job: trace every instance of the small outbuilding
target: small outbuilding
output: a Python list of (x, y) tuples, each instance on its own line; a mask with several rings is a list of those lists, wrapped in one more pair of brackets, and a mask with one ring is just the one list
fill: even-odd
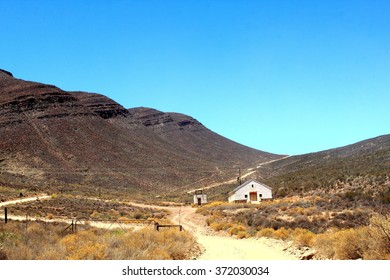
[(255, 180), (249, 180), (234, 189), (229, 195), (228, 201), (238, 203), (258, 203), (264, 199), (272, 199), (272, 189), (268, 186), (264, 184), (260, 183)]
[(203, 191), (202, 189), (198, 189), (200, 190), (196, 190), (194, 196), (194, 204), (200, 205), (208, 203), (207, 202), (207, 196)]

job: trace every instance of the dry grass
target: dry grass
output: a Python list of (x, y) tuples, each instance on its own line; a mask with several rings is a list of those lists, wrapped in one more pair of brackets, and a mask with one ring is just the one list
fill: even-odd
[(25, 223), (13, 222), (0, 225), (0, 259), (23, 260), (45, 259), (62, 260), (115, 260), (120, 259), (143, 260), (178, 260), (190, 258), (196, 247), (195, 239), (187, 232), (181, 232), (176, 229), (168, 229), (157, 232), (152, 228), (145, 228), (138, 231), (130, 231), (117, 230), (109, 231), (91, 228), (63, 236), (62, 232), (66, 225), (54, 223), (30, 222), (26, 231)]
[(390, 216), (389, 214), (385, 216), (373, 216), (370, 221), (370, 226), (338, 231), (333, 230), (315, 237), (314, 246), (317, 252), (317, 256), (321, 258), (334, 259), (372, 259), (376, 260), (381, 259), (390, 259)]

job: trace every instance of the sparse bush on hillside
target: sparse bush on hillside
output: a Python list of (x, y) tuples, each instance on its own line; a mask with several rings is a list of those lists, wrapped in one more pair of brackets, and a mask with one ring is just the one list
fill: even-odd
[(80, 198), (71, 196), (58, 195), (49, 200), (35, 201), (10, 206), (9, 209), (10, 213), (17, 215), (25, 215), (27, 214), (31, 217), (33, 217), (69, 218), (70, 219), (76, 218), (89, 219), (102, 219), (106, 220), (110, 219), (114, 220), (123, 217), (129, 219), (134, 219), (163, 218), (167, 216), (167, 211), (163, 210), (155, 210), (148, 208), (137, 207), (123, 203), (106, 201), (95, 199)]
[(10, 200), (12, 200), (20, 198), (20, 194), (23, 194), (24, 197), (33, 196), (31, 195), (36, 195), (37, 193), (30, 189), (30, 190), (21, 187), (17, 187), (5, 186), (0, 185), (0, 202), (4, 202)]

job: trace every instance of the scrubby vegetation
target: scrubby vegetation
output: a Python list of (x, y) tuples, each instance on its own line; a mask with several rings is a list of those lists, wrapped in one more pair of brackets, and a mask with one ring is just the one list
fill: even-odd
[(259, 230), (263, 228), (269, 228), (278, 229), (282, 227), (289, 229), (301, 228), (309, 230), (316, 233), (321, 233), (332, 227), (343, 228), (352, 228), (365, 225), (368, 225), (370, 216), (373, 212), (372, 208), (362, 207), (354, 207), (353, 202), (345, 201), (342, 197), (336, 196), (330, 196), (326, 198), (318, 197), (307, 197), (303, 198), (293, 197), (282, 199), (278, 199), (271, 201), (264, 201), (260, 204), (231, 204), (223, 202), (215, 202), (198, 209), (199, 213), (209, 216), (208, 220), (209, 224), (216, 223), (238, 223), (250, 228)]
[[(316, 258), (345, 259), (390, 259), (390, 215), (378, 215), (370, 207), (354, 207), (355, 203), (342, 196), (329, 195), (325, 198), (308, 196), (303, 198), (293, 197), (264, 202), (260, 204), (231, 204), (224, 202), (216, 202), (200, 207), (197, 212), (207, 216), (207, 223), (214, 231), (225, 231), (236, 238), (257, 237), (266, 237), (287, 240), (291, 241), (297, 248), (310, 247), (316, 249)], [(385, 212), (389, 209), (381, 209)]]
[(274, 187), (274, 195), (277, 197), (283, 197), (293, 195), (307, 195), (308, 193), (337, 192), (344, 192), (348, 199), (373, 205), (384, 203), (390, 203), (390, 151), (388, 137), (383, 137), (383, 140), (373, 140), (372, 142), (356, 144), (348, 147), (316, 153), (292, 157), (284, 161), (271, 163), (271, 164), (263, 168), (263, 175), (268, 174), (265, 183)]
[(34, 191), (23, 188), (13, 187), (9, 187), (0, 185), (0, 202), (4, 202), (6, 201), (15, 199), (20, 198), (20, 194), (21, 194), (25, 197), (27, 196), (36, 195), (36, 193)]
[(176, 229), (165, 229), (157, 232), (151, 228), (145, 228), (137, 231), (129, 230), (126, 232), (122, 230), (112, 230), (110, 231), (93, 228), (89, 228), (75, 233), (63, 235), (63, 231), (66, 225), (57, 223), (29, 222), (28, 227), (23, 222), (13, 222), (0, 225), (0, 259), (19, 260), (32, 260), (36, 259), (49, 260), (84, 260), (88, 259), (97, 260), (119, 260), (123, 259), (142, 260), (156, 259), (157, 260), (178, 260), (190, 258), (194, 251), (195, 246), (195, 240), (189, 233), (180, 231)]
[(142, 208), (119, 202), (106, 201), (97, 199), (91, 199), (62, 195), (53, 195), (51, 200), (34, 201), (21, 204), (16, 204), (8, 207), (11, 214), (24, 215), (28, 214), (31, 217), (40, 217), (45, 218), (49, 217), (64, 218), (80, 218), (97, 220), (102, 219), (106, 220), (111, 219), (125, 218), (132, 219), (143, 219), (154, 218), (161, 219), (166, 217), (167, 213), (165, 210), (156, 210), (149, 208)]

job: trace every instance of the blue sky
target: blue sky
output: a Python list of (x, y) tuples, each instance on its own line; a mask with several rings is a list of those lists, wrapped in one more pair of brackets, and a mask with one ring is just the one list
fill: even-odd
[(228, 138), (258, 149), (281, 154), (302, 154), (342, 146), (372, 137), (390, 133), (390, 0), (267, 1), (230, 0), (134, 1), (117, 0), (109, 1), (56, 1), (0, 0), (1, 40), (0, 48), (1, 68), (10, 71), (19, 78), (53, 84), (65, 90), (79, 90), (101, 93), (108, 96), (127, 108), (142, 106), (155, 108), (164, 111), (185, 113), (196, 118), (210, 129)]

